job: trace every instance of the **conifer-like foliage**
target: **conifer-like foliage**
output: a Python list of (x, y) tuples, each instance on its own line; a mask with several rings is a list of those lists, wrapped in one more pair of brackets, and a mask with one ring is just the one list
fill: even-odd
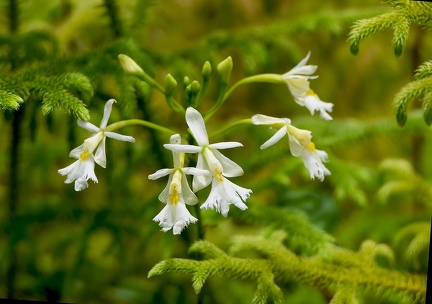
[[(432, 154), (432, 75), (431, 46), (420, 38), (431, 28), (432, 3), (421, 1), (337, 1), (276, 1), (76, 0), (32, 1), (0, 0), (0, 255), (0, 298), (76, 303), (335, 303), (425, 303), (430, 233)], [(384, 45), (391, 40), (395, 56), (386, 55)], [(410, 110), (409, 103), (421, 106), (421, 110)], [(396, 106), (396, 124), (391, 110)], [(415, 70), (413, 81), (409, 73)]]
[(165, 260), (158, 264), (149, 272), (149, 276), (159, 275), (174, 271), (191, 274), (194, 289), (198, 294), (209, 276), (221, 276), (255, 281), (257, 287), (251, 303), (283, 303), (283, 294), (277, 284), (281, 284), (290, 282), (314, 285), (321, 289), (330, 289), (336, 294), (330, 303), (356, 303), (356, 294), (366, 292), (372, 294), (376, 300), (381, 298), (396, 299), (401, 303), (421, 303), (425, 298), (425, 292), (426, 276), (412, 275), (380, 267), (379, 262), (390, 265), (394, 262), (394, 254), (390, 247), (367, 240), (363, 242), (359, 251), (355, 252), (348, 251), (329, 244), (322, 256), (299, 257), (285, 247), (283, 241), (286, 236), (283, 232), (277, 231), (266, 238), (258, 237), (239, 237), (234, 240), (229, 255), (210, 243), (201, 241), (196, 243), (190, 248), (190, 252), (198, 255), (203, 259), (198, 261), (179, 259)]
[[(424, 1), (401, 0), (389, 0), (385, 1), (393, 10), (372, 18), (359, 20), (353, 26), (349, 35), (348, 41), (350, 45), (351, 52), (356, 55), (359, 51), (359, 44), (366, 38), (381, 30), (389, 28), (393, 29), (393, 35), (392, 44), (395, 56), (400, 56), (402, 53), (409, 35), (410, 27), (417, 25), (422, 27), (427, 30), (431, 28), (432, 4)], [(431, 87), (430, 70), (430, 62), (426, 62), (418, 68), (414, 77), (414, 81), (403, 87), (395, 97), (396, 117), (397, 121), (400, 126), (404, 126), (407, 119), (408, 103), (415, 99), (419, 99), (422, 104), (422, 109), (425, 122), (428, 126), (432, 123)]]

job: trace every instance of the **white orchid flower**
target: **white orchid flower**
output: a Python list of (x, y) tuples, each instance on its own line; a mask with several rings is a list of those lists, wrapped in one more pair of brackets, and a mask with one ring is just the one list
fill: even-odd
[(80, 191), (88, 188), (88, 180), (90, 179), (97, 183), (98, 181), (94, 171), (95, 164), (93, 155), (84, 151), (81, 147), (79, 147), (72, 150), (70, 154), (70, 157), (78, 158), (79, 159), (67, 167), (66, 167), (57, 171), (62, 175), (67, 175), (65, 183), (69, 184), (75, 181), (74, 187), (75, 191)]
[(105, 143), (106, 137), (116, 139), (122, 141), (135, 142), (135, 139), (131, 136), (127, 136), (123, 135), (113, 132), (106, 132), (105, 129), (107, 125), (112, 109), (112, 105), (117, 101), (113, 99), (109, 99), (105, 104), (103, 118), (100, 124), (99, 128), (89, 122), (81, 120), (78, 120), (78, 125), (83, 128), (89, 131), (95, 133), (87, 140), (92, 140), (96, 144), (97, 148), (94, 158), (95, 162), (99, 165), (104, 168), (106, 167), (106, 160)]
[[(75, 190), (80, 191), (88, 188), (88, 180), (90, 179), (97, 183), (98, 181), (94, 172), (95, 162), (105, 169), (106, 165), (105, 140), (108, 137), (124, 141), (135, 142), (134, 138), (130, 136), (126, 136), (113, 132), (106, 132), (105, 130), (112, 108), (112, 104), (117, 101), (113, 99), (109, 99), (105, 105), (103, 118), (99, 128), (89, 122), (78, 120), (78, 125), (94, 133), (91, 137), (85, 140), (84, 143), (70, 152), (69, 156), (78, 160), (69, 166), (59, 170), (58, 173), (62, 175), (67, 175), (66, 184), (75, 181)], [(93, 153), (95, 149), (96, 151), (95, 156)]]
[(317, 178), (323, 181), (325, 175), (331, 175), (330, 171), (322, 164), (327, 160), (327, 153), (316, 149), (314, 144), (311, 140), (311, 131), (299, 129), (291, 125), (291, 120), (287, 118), (277, 118), (260, 114), (252, 116), (252, 123), (256, 125), (267, 125), (279, 129), (272, 137), (261, 146), (262, 150), (278, 142), (287, 134), (288, 136), (289, 145), (291, 154), (296, 157), (301, 157), (305, 166), (309, 171), (311, 179)]
[(282, 76), (286, 83), (296, 103), (307, 108), (313, 116), (315, 111), (319, 111), (321, 118), (328, 120), (332, 120), (332, 117), (326, 112), (331, 112), (334, 104), (321, 101), (317, 95), (310, 88), (309, 79), (315, 79), (319, 76), (311, 75), (316, 72), (317, 66), (315, 65), (305, 65), (310, 56), (310, 52), (308, 52), (307, 56), (291, 70), (283, 75)]
[[(148, 176), (148, 178), (154, 180), (169, 175), (167, 186), (165, 188), (158, 197), (160, 201), (166, 204), (166, 205), (158, 215), (152, 219), (159, 223), (160, 227), (162, 227), (162, 231), (167, 232), (172, 228), (175, 235), (181, 233), (181, 231), (191, 223), (194, 223), (198, 220), (190, 214), (185, 205), (195, 205), (198, 201), (196, 196), (189, 187), (185, 174), (202, 175), (210, 175), (209, 171), (189, 167), (185, 168), (183, 167), (184, 159), (184, 153), (173, 152), (173, 156), (174, 168), (170, 169), (162, 169)], [(170, 137), (170, 144), (181, 144), (181, 136), (177, 134)]]
[(250, 195), (251, 190), (238, 186), (226, 179), (226, 177), (234, 177), (243, 175), (243, 169), (237, 164), (218, 151), (218, 149), (225, 149), (244, 146), (238, 142), (223, 142), (210, 144), (205, 126), (204, 119), (198, 111), (191, 107), (186, 110), (186, 121), (198, 145), (199, 146), (171, 144), (164, 145), (167, 149), (178, 152), (193, 153), (198, 153), (197, 168), (210, 171), (211, 175), (195, 175), (193, 179), (193, 191), (196, 192), (212, 183), (212, 189), (208, 199), (200, 208), (210, 208), (215, 209), (220, 212), (226, 217), (229, 209), (229, 205), (233, 204), (242, 210), (248, 209), (244, 202)]

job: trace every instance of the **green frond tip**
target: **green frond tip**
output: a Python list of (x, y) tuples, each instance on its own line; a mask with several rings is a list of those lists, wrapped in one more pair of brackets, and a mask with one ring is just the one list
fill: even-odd
[(358, 302), (355, 296), (355, 288), (354, 288), (350, 286), (345, 286), (341, 284), (338, 284), (337, 290), (330, 303), (331, 304), (357, 304)]
[(394, 34), (392, 42), (393, 47), (395, 56), (398, 57), (402, 54), (404, 48), (409, 34), (409, 24), (408, 20), (404, 19), (397, 23), (394, 23), (393, 28), (394, 26)]
[[(417, 270), (420, 270), (420, 261), (422, 256), (427, 258), (427, 254), (423, 254), (429, 249), (430, 235), (430, 222), (418, 222), (406, 226), (400, 230), (398, 232), (395, 237), (394, 243), (396, 247), (402, 249), (404, 252), (404, 257), (407, 262), (414, 265)], [(424, 261), (425, 267), (427, 264), (427, 260)]]
[(225, 256), (225, 252), (213, 244), (209, 242), (203, 241), (196, 241), (189, 249), (189, 254), (197, 253), (208, 259), (210, 259)]
[(148, 274), (148, 278), (155, 276), (162, 275), (169, 272), (177, 272), (190, 273), (194, 273), (199, 263), (198, 261), (182, 259), (169, 259), (171, 260), (166, 260), (162, 261), (157, 264), (150, 270)]
[(430, 26), (430, 17), (432, 13), (432, 6), (430, 3), (421, 1), (397, 0), (388, 0), (387, 2), (394, 10), (368, 19), (363, 19), (356, 22), (354, 24), (350, 31), (348, 41), (350, 45), (350, 49), (353, 54), (357, 53), (361, 41), (379, 31), (381, 31), (387, 28), (393, 28), (394, 35), (393, 36), (392, 43), (395, 55), (400, 57), (408, 37), (410, 25), (414, 24), (422, 26)]
[(23, 99), (19, 96), (6, 91), (1, 90), (0, 93), (0, 110), (17, 110), (19, 107), (22, 102), (23, 104)]
[(257, 279), (257, 288), (254, 296), (252, 300), (252, 304), (256, 304), (275, 303), (283, 303), (284, 298), (281, 289), (275, 284), (274, 280), (274, 276), (272, 272), (268, 271), (264, 271)]
[(415, 80), (419, 80), (432, 76), (432, 61), (428, 61), (419, 66), (415, 72), (414, 78)]
[(383, 14), (379, 16), (368, 19), (364, 19), (356, 21), (352, 27), (348, 38), (348, 42), (350, 46), (350, 49), (353, 54), (357, 54), (359, 50), (359, 45), (361, 41), (370, 36), (374, 34), (378, 31), (392, 26), (395, 17), (393, 12)]
[(426, 123), (430, 124), (432, 115), (430, 107), (431, 107), (430, 103), (432, 102), (430, 97), (432, 93), (431, 84), (432, 86), (432, 77), (428, 77), (420, 80), (411, 82), (401, 89), (395, 97), (394, 103), (396, 108), (396, 117), (397, 121), (400, 126), (404, 126), (406, 122), (407, 118), (407, 106), (409, 102), (416, 98), (422, 99), (422, 106), (424, 118)]
[(401, 127), (405, 126), (407, 119), (407, 107), (406, 103), (402, 103), (398, 105), (396, 109), (396, 119), (399, 126)]
[(46, 92), (42, 93), (42, 113), (45, 115), (52, 113), (54, 109), (58, 108), (62, 108), (68, 113), (72, 114), (79, 119), (86, 121), (90, 119), (90, 114), (84, 103), (79, 99), (74, 96), (64, 89), (52, 92)]
[(430, 126), (432, 122), (432, 91), (424, 96), (422, 104), (423, 117), (426, 124), (426, 125)]
[(69, 91), (78, 93), (80, 97), (84, 100), (88, 101), (93, 97), (94, 93), (93, 87), (88, 77), (83, 74), (79, 73), (66, 73), (59, 76), (59, 81), (63, 87)]

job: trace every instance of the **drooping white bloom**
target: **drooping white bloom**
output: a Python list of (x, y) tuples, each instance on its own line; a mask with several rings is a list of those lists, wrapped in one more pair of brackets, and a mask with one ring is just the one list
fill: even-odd
[[(78, 125), (94, 133), (91, 137), (85, 140), (84, 143), (70, 152), (69, 156), (77, 159), (77, 161), (65, 168), (58, 170), (58, 173), (62, 175), (68, 175), (64, 183), (70, 183), (75, 181), (75, 190), (80, 191), (88, 188), (88, 180), (90, 179), (97, 183), (98, 181), (94, 172), (95, 162), (105, 169), (106, 165), (105, 140), (108, 137), (124, 141), (134, 142), (135, 141), (134, 137), (121, 135), (113, 132), (106, 132), (105, 130), (112, 108), (112, 104), (117, 101), (110, 99), (105, 105), (104, 114), (99, 128), (88, 122), (78, 120)], [(95, 155), (93, 153), (96, 148), (97, 148)]]
[(106, 132), (105, 129), (107, 125), (112, 109), (112, 105), (117, 101), (113, 99), (109, 99), (105, 104), (103, 118), (100, 124), (99, 128), (89, 122), (78, 120), (78, 125), (83, 128), (95, 134), (91, 135), (98, 141), (97, 145), (97, 149), (94, 158), (95, 162), (99, 165), (104, 168), (106, 167), (106, 160), (105, 143), (106, 137), (116, 139), (122, 141), (135, 142), (135, 139), (131, 136), (127, 136), (123, 135), (113, 132)]
[[(148, 176), (150, 179), (154, 180), (164, 176), (169, 175), (169, 177), (167, 185), (158, 197), (160, 201), (166, 204), (166, 205), (158, 215), (152, 219), (159, 223), (160, 227), (162, 227), (162, 231), (166, 232), (173, 228), (173, 234), (180, 234), (183, 229), (191, 223), (194, 223), (198, 220), (190, 214), (185, 205), (194, 205), (199, 201), (188, 185), (185, 174), (202, 175), (209, 175), (209, 171), (189, 167), (185, 168), (183, 167), (184, 159), (184, 153), (173, 152), (173, 156), (174, 168), (170, 169), (162, 169)], [(181, 140), (180, 135), (176, 134), (176, 135), (171, 136), (170, 143), (173, 144), (180, 144)]]
[(327, 113), (332, 111), (333, 104), (321, 101), (317, 95), (310, 88), (309, 79), (315, 79), (319, 76), (313, 75), (318, 67), (315, 65), (305, 65), (310, 56), (310, 52), (308, 52), (307, 56), (298, 64), (292, 69), (283, 75), (282, 76), (286, 83), (296, 103), (307, 108), (313, 116), (315, 111), (319, 111), (321, 118), (328, 120), (332, 120), (332, 117)]
[(328, 156), (326, 152), (321, 150), (317, 150), (313, 142), (310, 142), (308, 146), (302, 149), (300, 157), (301, 157), (305, 166), (309, 171), (311, 180), (316, 177), (321, 181), (323, 181), (325, 176), (331, 175), (331, 172), (324, 166), (323, 162), (327, 161)]
[(198, 153), (197, 168), (210, 171), (211, 175), (195, 175), (193, 179), (193, 191), (195, 192), (207, 186), (212, 182), (212, 188), (208, 198), (201, 208), (210, 208), (215, 209), (226, 216), (229, 210), (229, 205), (233, 204), (242, 210), (248, 209), (244, 202), (250, 195), (252, 191), (234, 184), (226, 178), (240, 176), (244, 173), (241, 167), (218, 151), (218, 149), (225, 149), (243, 146), (238, 142), (223, 142), (211, 144), (209, 142), (208, 137), (203, 118), (199, 112), (190, 106), (186, 111), (186, 121), (198, 145), (199, 146), (171, 144), (164, 145), (167, 149), (178, 152), (193, 153)]
[(80, 191), (88, 188), (88, 179), (93, 180), (96, 184), (98, 181), (94, 171), (95, 164), (93, 155), (85, 152), (79, 147), (71, 151), (70, 156), (79, 159), (67, 167), (66, 167), (57, 171), (62, 175), (68, 175), (64, 183), (71, 183), (75, 180), (75, 185), (74, 187), (75, 191)]
[(287, 134), (288, 136), (289, 145), (291, 154), (296, 157), (301, 157), (305, 166), (309, 171), (311, 179), (317, 178), (323, 181), (325, 175), (331, 175), (330, 171), (322, 164), (327, 160), (327, 153), (316, 149), (314, 144), (311, 140), (311, 131), (299, 129), (291, 125), (291, 120), (287, 118), (277, 118), (259, 114), (252, 116), (252, 123), (256, 125), (267, 125), (279, 129), (270, 139), (261, 146), (262, 150), (276, 143), (280, 140)]

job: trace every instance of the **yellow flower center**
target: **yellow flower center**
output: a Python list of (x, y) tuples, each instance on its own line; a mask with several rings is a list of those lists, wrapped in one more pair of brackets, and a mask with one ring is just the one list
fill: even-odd
[(223, 181), (223, 177), (222, 173), (223, 173), (221, 169), (217, 168), (216, 168), (213, 173), (215, 177), (218, 181), (218, 182), (222, 182)]
[(315, 152), (316, 151), (315, 144), (312, 142), (310, 142), (307, 148), (312, 152)]
[(176, 205), (177, 204), (179, 200), (179, 196), (178, 187), (176, 183), (171, 183), (170, 188), (170, 192), (169, 196), (170, 202), (172, 205)]
[(311, 89), (310, 89), (305, 93), (308, 95), (314, 96), (317, 97), (318, 95)]
[(90, 155), (90, 153), (88, 151), (84, 150), (85, 151), (81, 152), (79, 159), (81, 161), (85, 161)]
[(176, 171), (174, 172), (170, 186), (169, 195), (169, 200), (172, 205), (176, 205), (179, 201), (182, 193), (181, 185), (182, 173), (180, 169), (176, 169)]

